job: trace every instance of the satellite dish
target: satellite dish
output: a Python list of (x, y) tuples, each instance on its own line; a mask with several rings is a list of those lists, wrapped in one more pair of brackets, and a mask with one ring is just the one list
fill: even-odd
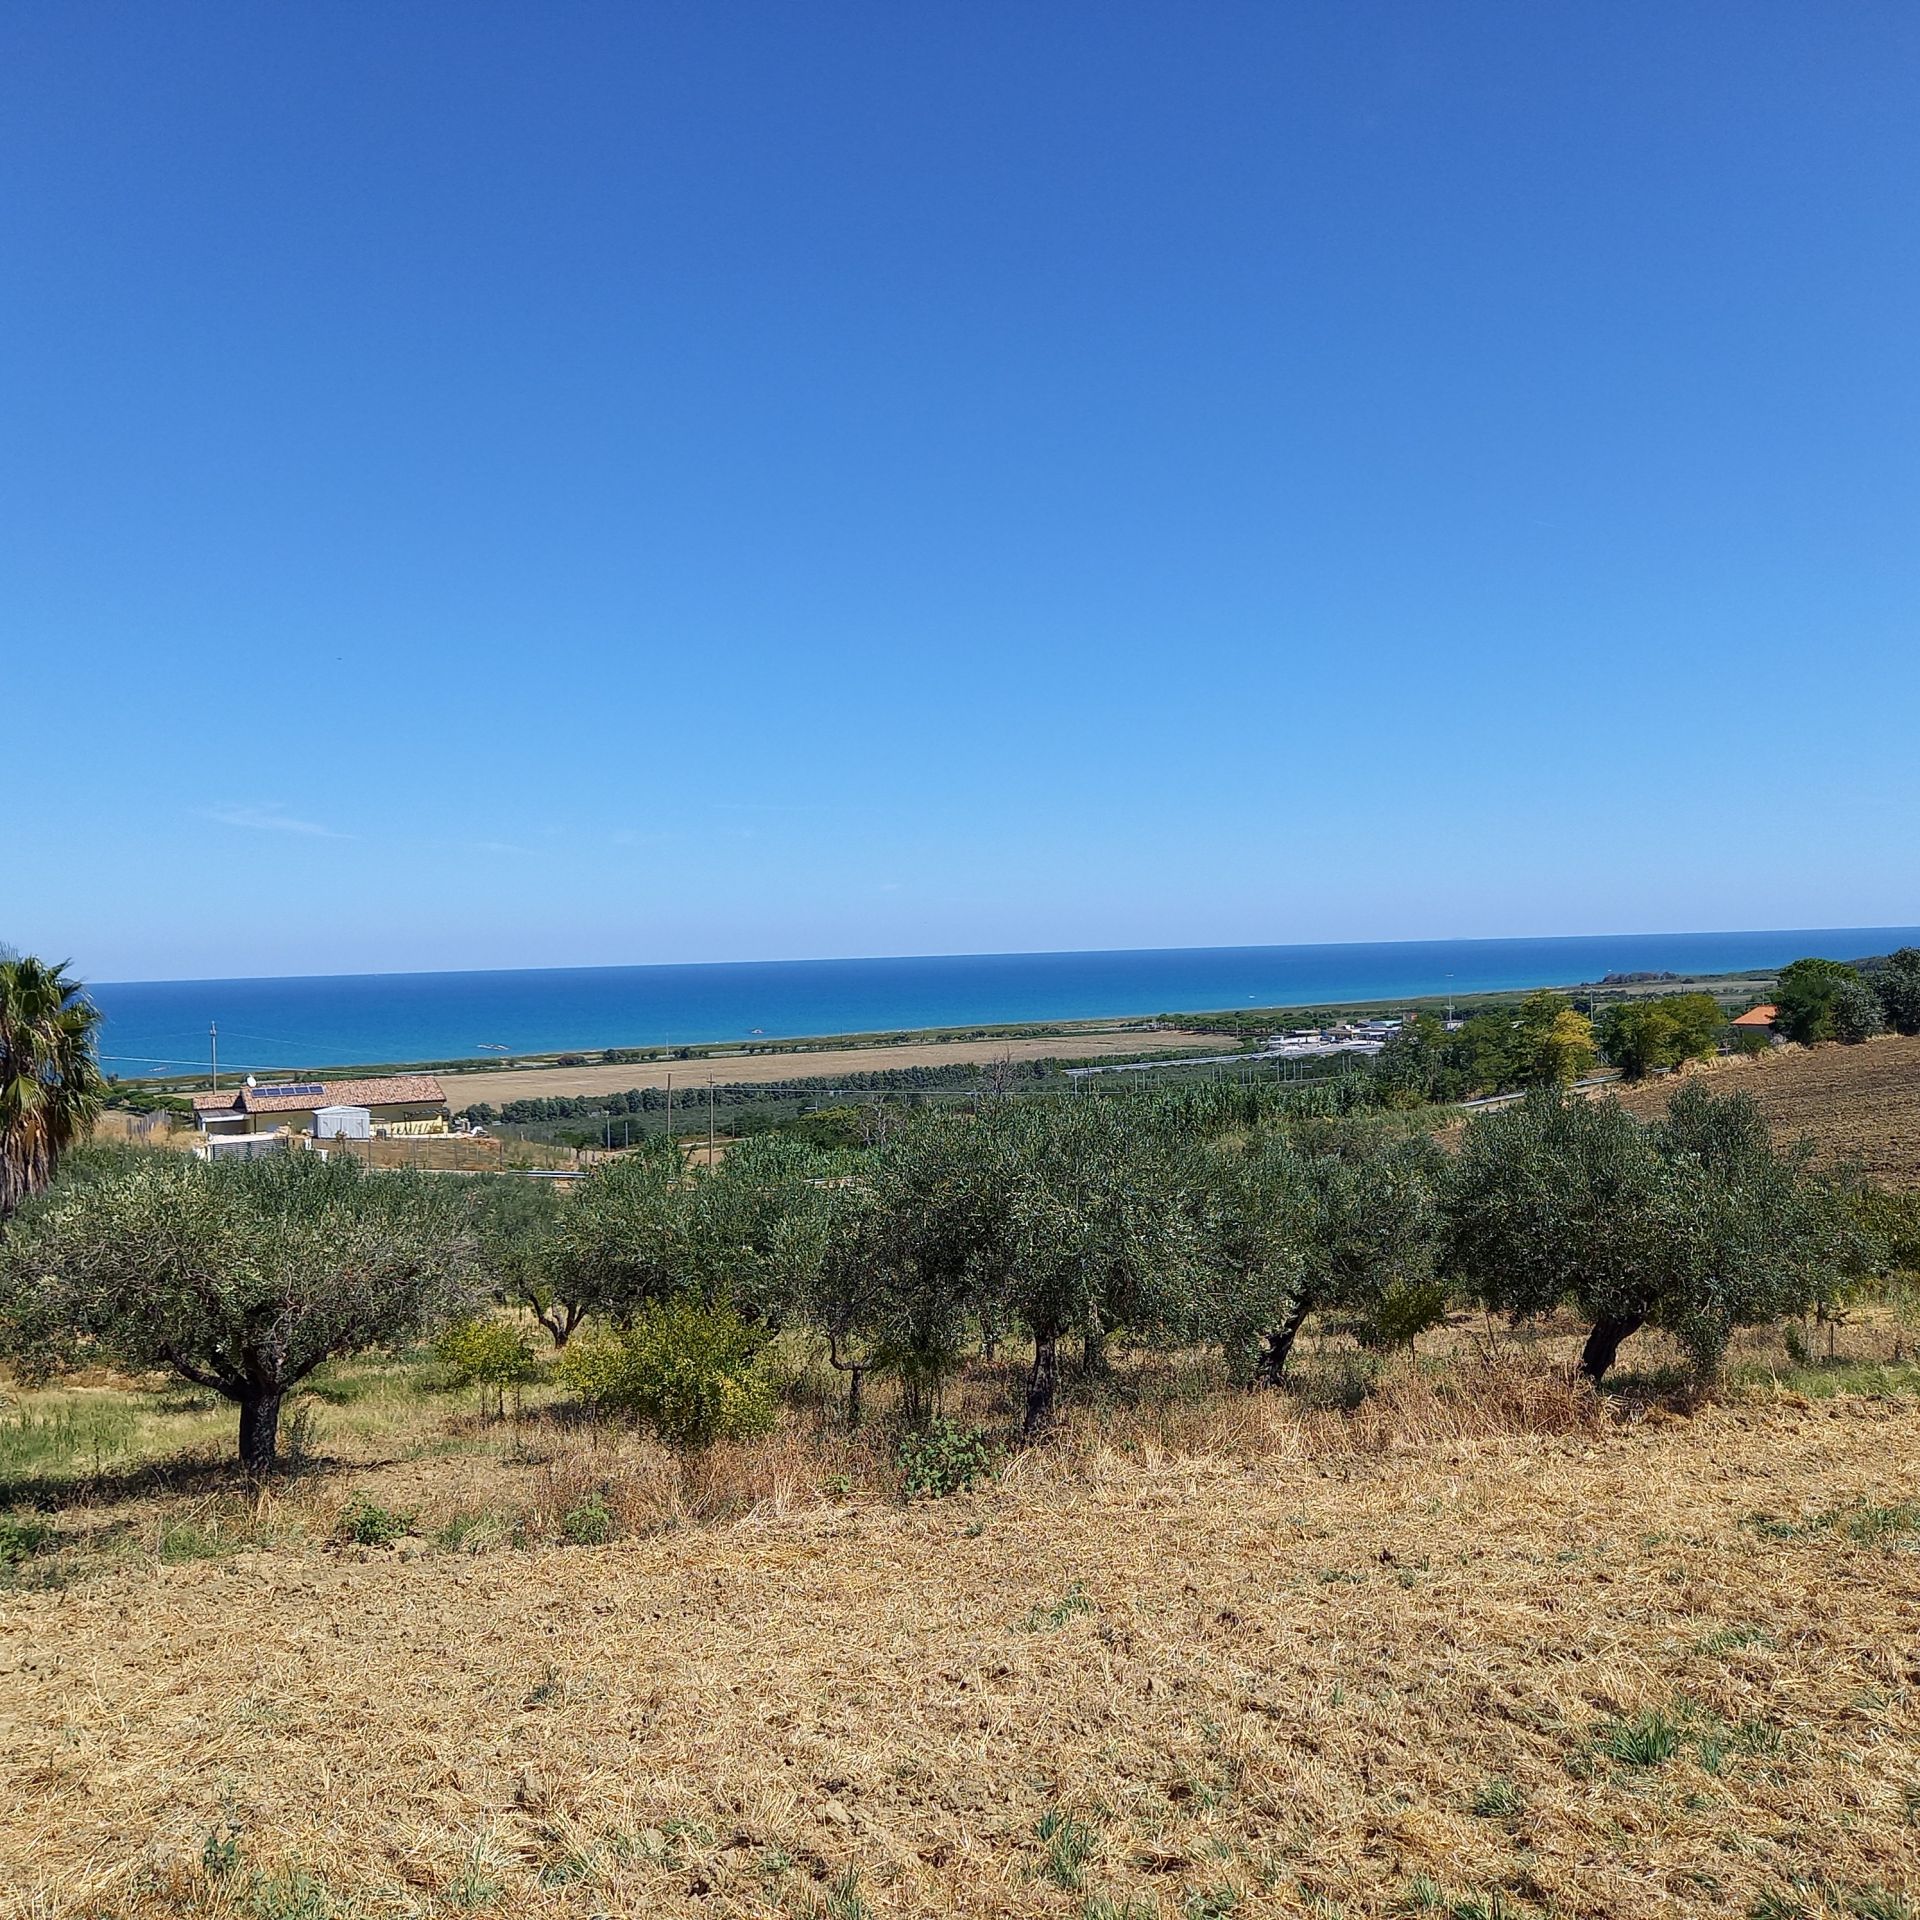
[(257, 1087), (256, 1077), (250, 1072), (246, 1078), (246, 1086), (250, 1089)]

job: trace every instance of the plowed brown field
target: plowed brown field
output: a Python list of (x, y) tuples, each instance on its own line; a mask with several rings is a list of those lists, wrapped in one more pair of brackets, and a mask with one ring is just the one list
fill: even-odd
[[(1734, 1059), (1706, 1069), (1717, 1089), (1737, 1087), (1754, 1094), (1780, 1140), (1808, 1136), (1826, 1158), (1854, 1160), (1876, 1177), (1899, 1186), (1920, 1187), (1920, 1037), (1889, 1036), (1857, 1045), (1782, 1049), (1748, 1060)], [(1623, 1104), (1644, 1117), (1661, 1113), (1679, 1082), (1667, 1080), (1624, 1091)]]

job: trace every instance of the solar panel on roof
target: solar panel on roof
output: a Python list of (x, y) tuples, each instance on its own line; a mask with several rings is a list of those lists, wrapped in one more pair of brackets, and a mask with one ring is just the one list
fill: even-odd
[(324, 1095), (325, 1088), (322, 1083), (264, 1084), (253, 1089), (257, 1095), (315, 1097)]

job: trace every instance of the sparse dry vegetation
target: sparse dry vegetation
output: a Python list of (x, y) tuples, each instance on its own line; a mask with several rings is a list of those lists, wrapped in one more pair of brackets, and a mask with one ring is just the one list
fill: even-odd
[[(1382, 1363), (1312, 1331), (1291, 1394), (1236, 1394), (1201, 1361), (1125, 1356), (1105, 1388), (1078, 1390), (1048, 1446), (1000, 1455), (998, 1476), (967, 1494), (903, 1500), (892, 1407), (848, 1435), (816, 1353), (790, 1352), (788, 1411), (776, 1433), (683, 1454), (579, 1416), (536, 1385), (520, 1421), (481, 1418), (430, 1357), (334, 1367), (295, 1412), (301, 1465), (260, 1499), (225, 1464), (225, 1420), (196, 1395), (94, 1380), (21, 1396), (6, 1416), (12, 1590), (0, 1605), (0, 1731), (14, 1779), (0, 1811), (0, 1913), (11, 1915), (645, 1915), (1346, 1913), (1896, 1913), (1920, 1891), (1920, 1719), (1911, 1628), (1920, 1611), (1920, 1441), (1910, 1327), (1880, 1308), (1846, 1326), (1840, 1364), (1796, 1366), (1776, 1335), (1743, 1335), (1726, 1399), (1682, 1415), (1653, 1392), (1678, 1355), (1653, 1334), (1628, 1345), (1628, 1394), (1607, 1404), (1567, 1382), (1575, 1325), (1495, 1341), (1466, 1321), (1430, 1337), (1426, 1358)], [(1024, 1368), (973, 1361), (948, 1390), (950, 1416), (1010, 1432)]]

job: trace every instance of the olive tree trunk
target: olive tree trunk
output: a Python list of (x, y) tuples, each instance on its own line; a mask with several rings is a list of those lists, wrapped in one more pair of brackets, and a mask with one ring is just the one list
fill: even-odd
[(278, 1388), (254, 1392), (240, 1401), (239, 1444), (240, 1461), (250, 1478), (261, 1479), (271, 1472), (277, 1460), (277, 1435), (284, 1390)]
[(1582, 1349), (1578, 1369), (1582, 1376), (1597, 1385), (1613, 1365), (1621, 1344), (1646, 1323), (1644, 1314), (1600, 1318), (1596, 1321)]
[(1036, 1336), (1034, 1358), (1030, 1372), (1026, 1395), (1023, 1434), (1028, 1439), (1036, 1437), (1050, 1425), (1054, 1417), (1058, 1380), (1057, 1335), (1049, 1334)]
[(1304, 1297), (1294, 1305), (1285, 1321), (1267, 1332), (1256, 1378), (1260, 1384), (1267, 1387), (1278, 1387), (1283, 1384), (1286, 1369), (1292, 1348), (1310, 1310), (1311, 1302)]

